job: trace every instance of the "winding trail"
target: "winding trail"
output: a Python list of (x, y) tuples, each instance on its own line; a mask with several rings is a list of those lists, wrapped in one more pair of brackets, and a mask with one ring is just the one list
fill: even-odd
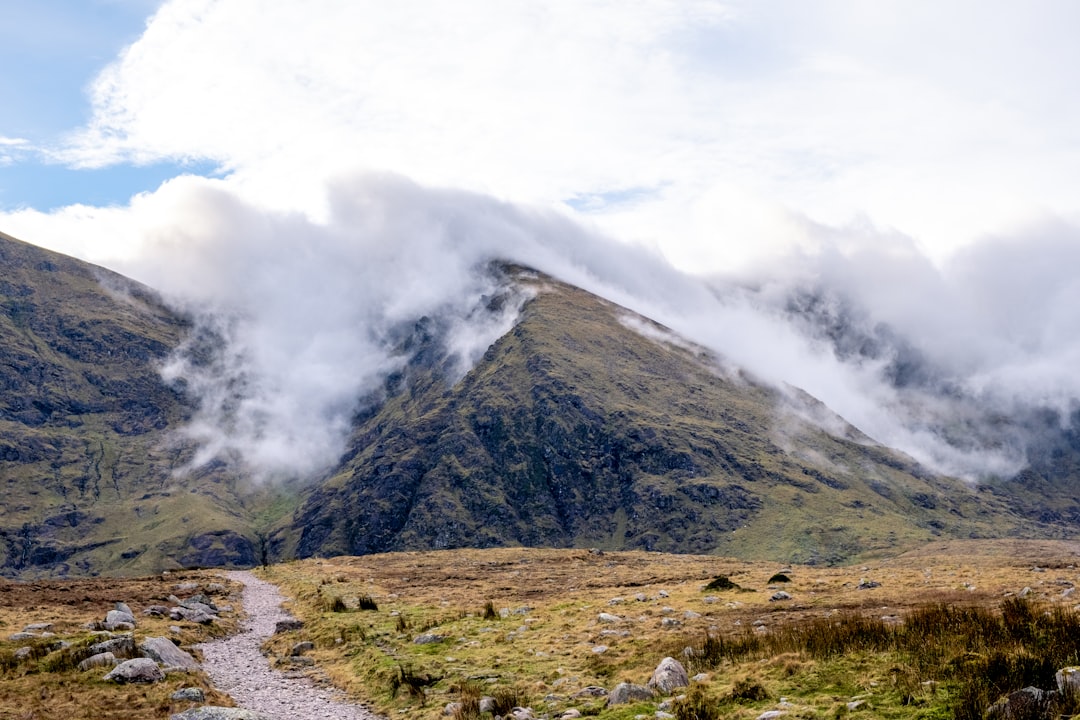
[(292, 676), (270, 668), (267, 658), (260, 651), (261, 644), (274, 633), (276, 621), (291, 618), (280, 606), (284, 598), (273, 584), (259, 579), (247, 571), (230, 571), (226, 576), (244, 585), (243, 607), (247, 617), (240, 632), (230, 637), (198, 645), (204, 659), (202, 667), (216, 688), (229, 694), (240, 707), (278, 718), (293, 720), (385, 720), (366, 709), (348, 702), (335, 689), (316, 686), (309, 678)]

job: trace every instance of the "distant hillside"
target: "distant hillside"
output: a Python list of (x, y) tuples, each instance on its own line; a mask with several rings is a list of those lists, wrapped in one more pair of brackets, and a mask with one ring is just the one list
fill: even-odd
[(438, 323), (419, 322), (409, 343), (415, 359), (383, 405), (360, 421), (341, 472), (313, 491), (275, 541), (277, 554), (305, 556), (514, 544), (705, 552), (797, 562), (826, 563), (938, 537), (984, 537), (1053, 531), (1026, 524), (1001, 498), (925, 471), (908, 458), (870, 441), (799, 390), (783, 393), (724, 366), (722, 360), (684, 342), (660, 326), (579, 289), (518, 269), (507, 282), (526, 284), (536, 292), (515, 329), (493, 344), (481, 362), (453, 387), (441, 381)]
[(187, 321), (165, 307), (152, 291), (119, 275), (0, 234), (0, 569), (3, 575), (24, 575), (110, 572), (143, 573), (184, 565), (250, 564), (256, 560), (257, 542), (233, 486), (233, 479), (219, 467), (181, 480), (171, 473), (190, 455), (190, 449), (171, 447), (166, 434), (191, 412), (180, 395), (162, 383), (157, 365), (183, 339)]

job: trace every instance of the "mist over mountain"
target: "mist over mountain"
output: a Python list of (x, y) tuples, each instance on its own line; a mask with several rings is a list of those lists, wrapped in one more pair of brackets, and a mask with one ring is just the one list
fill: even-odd
[(189, 343), (165, 364), (165, 376), (199, 398), (199, 412), (185, 432), (205, 445), (200, 460), (231, 452), (262, 476), (314, 474), (334, 464), (360, 399), (373, 391), (403, 363), (390, 342), (394, 329), (422, 317), (440, 317), (449, 325), (460, 375), (515, 321), (516, 302), (495, 320), (473, 312), (493, 290), (482, 269), (491, 261), (509, 261), (532, 267), (652, 318), (770, 383), (803, 388), (874, 439), (908, 453), (939, 472), (975, 479), (1014, 474), (1023, 468), (1032, 438), (1024, 419), (1035, 413), (1056, 413), (1064, 430), (1080, 394), (1073, 372), (1080, 322), (1070, 301), (1079, 291), (1064, 259), (1080, 254), (1077, 231), (1064, 223), (1033, 228), (1021, 236), (988, 240), (936, 268), (908, 238), (862, 225), (839, 231), (804, 224), (817, 245), (738, 277), (698, 277), (678, 271), (649, 249), (618, 242), (552, 211), (517, 206), (472, 193), (423, 187), (397, 176), (363, 176), (340, 181), (329, 190), (327, 221), (257, 209), (211, 183), (188, 178), (158, 192), (160, 215), (148, 232), (150, 250), (122, 269), (162, 290), (173, 305), (200, 318), (198, 327), (220, 340), (213, 363), (194, 362)]

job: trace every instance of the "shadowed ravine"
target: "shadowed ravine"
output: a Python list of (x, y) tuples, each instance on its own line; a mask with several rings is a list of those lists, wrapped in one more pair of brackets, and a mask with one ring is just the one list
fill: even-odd
[(244, 585), (243, 606), (246, 617), (242, 631), (231, 637), (197, 646), (203, 654), (203, 668), (216, 688), (229, 694), (240, 707), (266, 714), (271, 717), (310, 720), (330, 718), (346, 720), (379, 720), (381, 716), (344, 701), (331, 690), (315, 686), (308, 678), (291, 676), (270, 668), (260, 649), (262, 643), (274, 633), (276, 622), (291, 617), (280, 608), (283, 598), (275, 585), (261, 580), (245, 570), (227, 573), (229, 578)]

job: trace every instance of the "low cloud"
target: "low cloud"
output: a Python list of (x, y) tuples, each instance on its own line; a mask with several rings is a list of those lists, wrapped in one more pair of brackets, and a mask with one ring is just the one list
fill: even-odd
[(469, 192), (425, 188), (398, 176), (366, 175), (339, 182), (328, 191), (329, 219), (319, 223), (297, 214), (268, 212), (244, 202), (220, 184), (195, 178), (163, 188), (153, 202), (169, 211), (146, 229), (144, 253), (120, 268), (162, 290), (172, 303), (200, 318), (199, 331), (163, 370), (166, 377), (200, 398), (200, 411), (185, 433), (204, 447), (198, 462), (214, 456), (240, 457), (258, 476), (309, 475), (334, 465), (359, 404), (405, 363), (400, 334), (423, 317), (439, 319), (459, 376), (513, 323), (524, 297), (516, 297), (495, 314), (483, 310), (500, 287), (488, 268), (492, 260), (521, 263), (591, 291), (666, 325), (770, 383), (804, 389), (873, 439), (902, 450), (934, 469), (970, 478), (1011, 474), (1023, 466), (1028, 441), (1020, 420), (1036, 408), (1052, 408), (1065, 424), (1080, 395), (1080, 382), (1073, 372), (1080, 355), (1080, 320), (1074, 310), (1080, 285), (1069, 273), (1080, 258), (1080, 233), (1067, 223), (1051, 222), (977, 245), (940, 269), (925, 259), (908, 238), (861, 225), (840, 229), (804, 224), (814, 247), (740, 277), (702, 278), (679, 272), (650, 250), (618, 243), (553, 211), (518, 206)]

